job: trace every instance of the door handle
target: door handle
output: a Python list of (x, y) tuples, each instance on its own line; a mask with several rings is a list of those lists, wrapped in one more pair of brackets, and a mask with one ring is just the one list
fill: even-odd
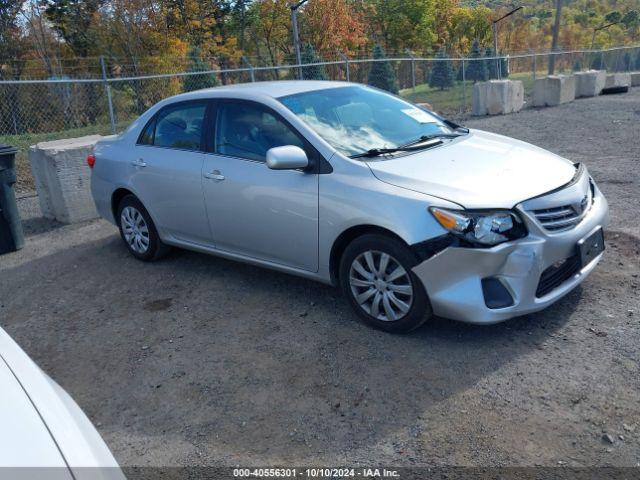
[(147, 165), (145, 161), (141, 158), (136, 160), (135, 160), (132, 162), (131, 162), (133, 166), (140, 167), (146, 167)]
[(221, 174), (219, 170), (215, 170), (209, 173), (205, 173), (203, 176), (208, 179), (211, 179), (221, 181), (225, 179), (225, 176)]

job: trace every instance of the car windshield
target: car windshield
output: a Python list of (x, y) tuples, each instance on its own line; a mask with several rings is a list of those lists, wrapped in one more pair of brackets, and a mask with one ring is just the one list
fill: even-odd
[(423, 137), (454, 133), (453, 129), (428, 112), (398, 98), (376, 89), (363, 86), (350, 86), (306, 92), (282, 97), (278, 100), (306, 123), (331, 145), (346, 156), (361, 155), (366, 152), (377, 149), (394, 149), (417, 141)]

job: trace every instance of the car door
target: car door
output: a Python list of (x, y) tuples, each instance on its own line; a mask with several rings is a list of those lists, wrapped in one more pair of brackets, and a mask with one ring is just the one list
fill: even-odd
[(204, 159), (202, 131), (208, 109), (209, 101), (196, 101), (178, 102), (164, 107), (149, 121), (137, 142), (131, 168), (133, 189), (152, 216), (156, 225), (161, 232), (178, 240), (205, 245), (212, 245), (212, 239), (202, 193), (202, 167)]
[(211, 153), (206, 155), (203, 166), (203, 188), (206, 207), (216, 248), (240, 255), (308, 271), (318, 271), (318, 176), (316, 167), (305, 170), (270, 170), (265, 163), (267, 150), (276, 146), (295, 145), (304, 149), (313, 163), (317, 164), (315, 150), (293, 127), (276, 112), (260, 103), (242, 100), (218, 100), (213, 108), (210, 145)]

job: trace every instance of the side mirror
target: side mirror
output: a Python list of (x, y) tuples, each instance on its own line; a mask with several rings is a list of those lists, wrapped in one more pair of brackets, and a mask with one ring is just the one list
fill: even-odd
[(275, 147), (268, 150), (266, 156), (266, 161), (268, 168), (276, 170), (303, 169), (309, 167), (309, 161), (305, 151), (299, 147), (291, 145)]

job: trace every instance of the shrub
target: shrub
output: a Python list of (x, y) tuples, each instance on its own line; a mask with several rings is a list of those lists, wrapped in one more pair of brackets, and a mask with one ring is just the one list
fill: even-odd
[(591, 62), (591, 66), (590, 64), (591, 69), (597, 70), (606, 69), (606, 66), (604, 61), (604, 57), (602, 53), (603, 52), (596, 52), (593, 56)]
[[(199, 75), (189, 75), (184, 77), (183, 84), (183, 91), (186, 92), (208, 88), (216, 87), (218, 84), (215, 74), (201, 74)], [(188, 53), (188, 72), (202, 72), (211, 70), (211, 66), (203, 61), (200, 47), (192, 47)]]
[[(466, 71), (466, 80), (472, 80), (474, 83), (478, 81), (486, 81), (488, 77), (487, 65), (485, 60), (471, 60)], [(475, 40), (473, 43), (470, 58), (475, 59), (480, 59), (482, 56), (478, 40)]]
[[(327, 80), (327, 76), (326, 71), (323, 65), (311, 65), (313, 66), (302, 67), (302, 75), (304, 80)], [(319, 62), (323, 60), (317, 56), (312, 44), (306, 44), (301, 55), (301, 60), (302, 64)]]
[[(438, 88), (443, 90), (453, 86), (454, 80), (454, 74), (452, 65), (452, 61), (446, 61), (435, 61), (429, 77), (429, 86), (433, 88)], [(445, 49), (441, 48), (437, 53), (436, 58), (445, 58), (447, 57)]]
[(487, 60), (485, 60), (487, 72), (487, 79), (497, 79), (498, 77), (497, 67), (496, 60), (490, 58), (494, 56), (494, 52), (492, 48), (487, 48), (485, 51), (485, 57), (487, 57)]
[[(397, 94), (399, 90), (395, 73), (390, 61), (375, 61), (372, 64), (368, 79), (368, 84), (375, 87)], [(379, 45), (375, 45), (373, 52), (374, 59), (387, 59), (383, 48)]]

